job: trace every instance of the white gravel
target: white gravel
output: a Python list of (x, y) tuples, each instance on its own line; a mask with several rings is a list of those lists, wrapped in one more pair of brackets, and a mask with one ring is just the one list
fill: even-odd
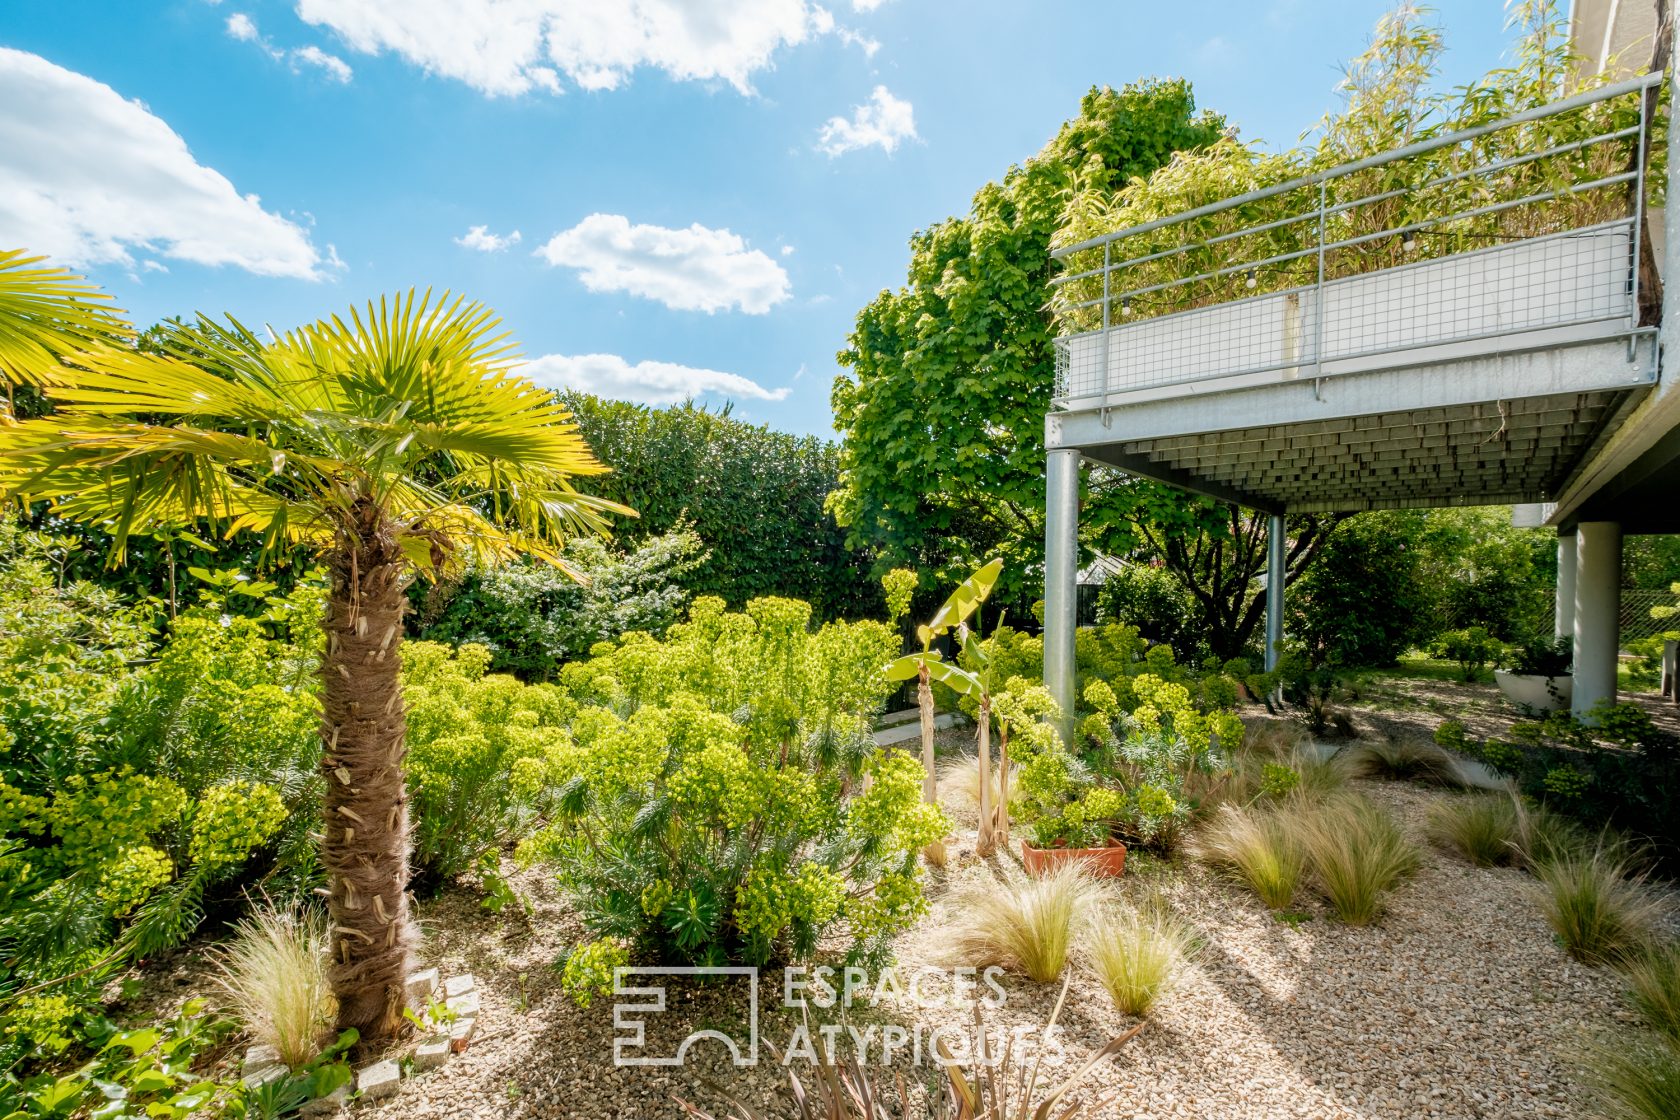
[[(1613, 972), (1578, 965), (1558, 949), (1528, 894), (1531, 881), (1519, 871), (1476, 869), (1429, 850), (1421, 873), (1397, 892), (1381, 925), (1363, 930), (1340, 926), (1312, 901), (1303, 905), (1311, 920), (1281, 923), (1247, 893), (1188, 863), (1140, 867), (1119, 889), (1161, 892), (1204, 938), (1203, 951), (1136, 1041), (1089, 1079), (1091, 1094), (1122, 1093), (1103, 1115), (1130, 1119), (1192, 1117), (1216, 1120), (1578, 1117), (1588, 1111), (1569, 1057), (1581, 1038), (1634, 1022)], [(732, 1070), (714, 1045), (697, 1046), (686, 1069), (613, 1068), (611, 1000), (581, 1010), (569, 1003), (548, 965), (581, 931), (541, 877), (521, 876), (536, 905), (530, 918), (484, 915), (464, 893), (422, 905), (429, 958), (447, 974), (474, 972), (483, 1002), (479, 1040), (445, 1067), (406, 1083), (397, 1098), (357, 1109), (368, 1117), (671, 1117), (673, 1091), (716, 1107), (721, 1098), (700, 1082), (708, 1077), (768, 1105), (781, 1073), (768, 1058), (753, 1070)], [(971, 880), (1020, 875), (1016, 854), (983, 864), (973, 859), (971, 833), (955, 845), (949, 870), (933, 877), (934, 913), (899, 941), (901, 969), (939, 962), (948, 897)], [(704, 1027), (740, 1031), (746, 1005), (738, 986), (672, 990), (671, 1012), (650, 1017), (650, 1049)], [(1130, 1026), (1091, 980), (1078, 975), (1062, 1017), (1063, 1041), (1075, 1060)], [(1035, 1026), (1047, 1016), (1058, 989), (1010, 977), (1006, 1005), (987, 1020), (994, 1027)], [(1420, 836), (1425, 806), (1443, 793), (1387, 782), (1364, 785)], [(872, 1021), (968, 1022), (957, 1009), (881, 1009)], [(796, 1019), (777, 1011), (765, 1016), (765, 1035), (786, 1040)], [(767, 980), (760, 997), (770, 1009), (780, 1000), (780, 976)]]

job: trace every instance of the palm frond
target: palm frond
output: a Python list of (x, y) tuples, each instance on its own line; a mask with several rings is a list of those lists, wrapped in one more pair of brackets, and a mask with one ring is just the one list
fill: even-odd
[(25, 255), (25, 251), (0, 249), (0, 384), (50, 385), (60, 380), (62, 369), (60, 359), (97, 340), (128, 335), (132, 330), (119, 311), (108, 305), (109, 297), (78, 276), (61, 267), (42, 264), (46, 257)]

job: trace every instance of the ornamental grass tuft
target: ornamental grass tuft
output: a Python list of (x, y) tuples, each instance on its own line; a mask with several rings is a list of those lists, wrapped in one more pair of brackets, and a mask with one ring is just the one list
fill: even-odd
[(1569, 854), (1534, 866), (1537, 900), (1560, 945), (1572, 956), (1588, 964), (1613, 963), (1629, 959), (1649, 945), (1651, 933), (1663, 910), (1660, 902), (1646, 885), (1643, 876), (1634, 875), (1628, 858), (1613, 849), (1602, 848)]
[(331, 1028), (336, 1008), (326, 970), (328, 936), (326, 916), (314, 907), (299, 912), (264, 904), (236, 926), (234, 939), (218, 953), (216, 982), (228, 998), (233, 1012), (259, 1042), (273, 1047), (287, 1067), (297, 1070), (318, 1056)]
[(1110, 995), (1117, 1009), (1126, 1016), (1146, 1017), (1158, 1001), (1173, 988), (1182, 965), (1193, 955), (1194, 932), (1180, 920), (1165, 912), (1147, 913), (1128, 907), (1113, 907), (1102, 915), (1086, 939), (1085, 952), (1090, 973)]
[(1302, 815), (1298, 828), (1316, 884), (1339, 919), (1350, 925), (1363, 926), (1378, 921), (1385, 907), (1386, 894), (1418, 868), (1421, 855), (1388, 812), (1362, 797), (1338, 797)]
[(1517, 863), (1522, 857), (1519, 842), (1519, 808), (1512, 795), (1486, 794), (1451, 799), (1431, 806), (1428, 816), (1427, 834), (1433, 842), (1456, 853), (1477, 866), (1487, 867)]
[(1293, 903), (1307, 863), (1296, 825), (1302, 804), (1292, 798), (1287, 808), (1224, 806), (1200, 833), (1197, 849), (1202, 860), (1229, 870), (1244, 880), (1267, 907), (1274, 910), (1286, 909)]
[(1612, 1040), (1600, 1039), (1590, 1042), (1580, 1061), (1581, 1072), (1589, 1084), (1597, 1106), (1595, 1114), (1610, 1120), (1673, 1120), (1680, 1115), (1680, 1052), (1645, 1039), (1621, 1037)]
[(995, 965), (1023, 973), (1035, 982), (1050, 983), (1062, 973), (1072, 944), (1104, 897), (1106, 891), (1082, 864), (1073, 860), (1042, 877), (1000, 887), (996, 885), (969, 890), (957, 901), (958, 917), (950, 936), (948, 955), (961, 964), (982, 968)]
[(1680, 1050), (1680, 944), (1667, 944), (1631, 958), (1626, 963), (1626, 976), (1631, 988), (1634, 1004), (1648, 1023), (1668, 1040), (1671, 1045)]

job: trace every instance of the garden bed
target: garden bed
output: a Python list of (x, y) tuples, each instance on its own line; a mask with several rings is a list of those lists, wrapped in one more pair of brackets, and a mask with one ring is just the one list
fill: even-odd
[[(1585, 1114), (1585, 1096), (1569, 1062), (1579, 1039), (1631, 1022), (1615, 973), (1583, 966), (1562, 953), (1529, 896), (1532, 880), (1519, 871), (1477, 869), (1427, 848), (1422, 872), (1397, 892), (1382, 924), (1361, 930), (1340, 925), (1313, 901), (1280, 921), (1245, 891), (1188, 862), (1142, 861), (1119, 889), (1135, 899), (1158, 893), (1195, 926), (1204, 947), (1139, 1038), (1088, 1080), (1087, 1094), (1122, 1093), (1106, 1116), (1199, 1118), (1564, 1117)], [(421, 906), (428, 961), (478, 976), (483, 1002), (480, 1037), (462, 1058), (406, 1084), (400, 1097), (357, 1110), (368, 1117), (675, 1117), (672, 1093), (721, 1109), (709, 1078), (768, 1107), (781, 1072), (768, 1057), (756, 1069), (732, 1070), (715, 1045), (695, 1048), (685, 1069), (613, 1068), (611, 1000), (581, 1010), (563, 994), (550, 964), (584, 933), (541, 875), (521, 875), (517, 881), (534, 906), (529, 916), (486, 914), (468, 892), (452, 892)], [(971, 831), (952, 845), (948, 869), (930, 874), (931, 914), (897, 942), (901, 967), (940, 965), (958, 889), (1021, 876), (1016, 857), (975, 861)], [(727, 1030), (743, 1021), (739, 990), (672, 988), (672, 1012), (655, 1017), (649, 1045), (673, 1041), (702, 1026)], [(1069, 1055), (1077, 1058), (1130, 1026), (1090, 978), (1076, 972), (1061, 1023)], [(1006, 1003), (987, 1020), (993, 1027), (1033, 1026), (1047, 1017), (1059, 988), (1008, 976)], [(1360, 783), (1365, 792), (1399, 814), (1418, 841), (1427, 805), (1444, 794), (1396, 783)], [(961, 1025), (968, 1014), (954, 1009), (883, 1009), (871, 1018)], [(765, 1035), (785, 1038), (795, 1019), (776, 1013), (766, 1017)]]

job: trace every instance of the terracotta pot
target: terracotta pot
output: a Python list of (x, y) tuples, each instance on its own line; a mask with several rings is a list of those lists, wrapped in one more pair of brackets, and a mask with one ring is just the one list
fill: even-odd
[(1065, 863), (1076, 860), (1085, 861), (1089, 870), (1098, 877), (1118, 877), (1123, 874), (1128, 848), (1122, 843), (1111, 840), (1105, 848), (1071, 848), (1062, 844), (1046, 849), (1036, 848), (1023, 839), (1022, 844), (1023, 862), (1027, 873), (1036, 876), (1048, 873)]

